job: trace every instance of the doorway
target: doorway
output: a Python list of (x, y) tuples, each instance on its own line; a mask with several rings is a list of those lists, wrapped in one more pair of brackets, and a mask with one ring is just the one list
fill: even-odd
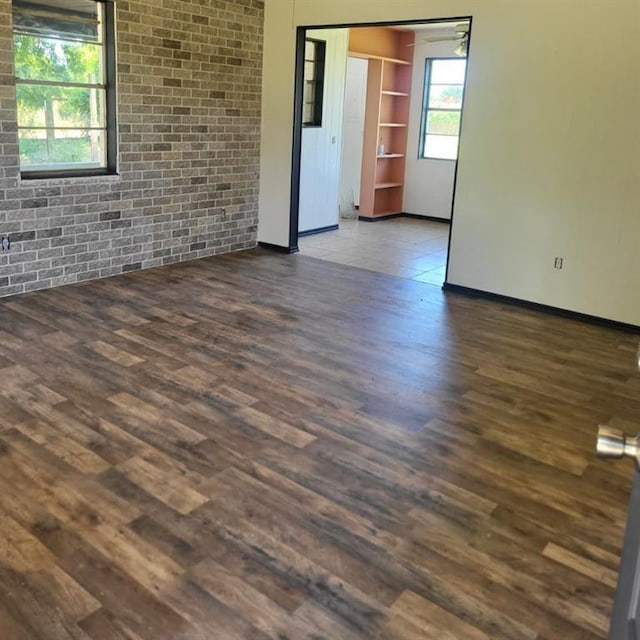
[[(442, 286), (445, 281), (466, 76), (466, 63), (471, 33), (471, 18), (455, 18), (407, 24), (360, 25), (327, 29), (311, 28), (299, 30), (290, 243), (304, 254)], [(319, 77), (323, 77), (324, 105), (322, 118), (309, 125)], [(324, 41), (324, 69), (313, 69), (310, 43)]]

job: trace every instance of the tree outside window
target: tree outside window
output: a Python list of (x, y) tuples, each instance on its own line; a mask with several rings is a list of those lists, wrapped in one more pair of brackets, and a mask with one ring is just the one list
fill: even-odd
[(87, 0), (44, 4), (24, 3), (20, 0), (14, 0), (14, 55), (21, 168), (23, 172), (105, 168), (107, 164), (107, 90), (105, 74), (104, 28), (104, 3)]

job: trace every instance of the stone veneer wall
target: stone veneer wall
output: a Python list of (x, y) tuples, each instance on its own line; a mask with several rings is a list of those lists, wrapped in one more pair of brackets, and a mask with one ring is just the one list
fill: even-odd
[(0, 297), (253, 247), (257, 236), (262, 51), (264, 4), (262, 0), (116, 0), (118, 83), (119, 176), (46, 180), (21, 180), (19, 175), (15, 93), (12, 55), (11, 0), (0, 0), (0, 235), (11, 234), (12, 249), (0, 253)]

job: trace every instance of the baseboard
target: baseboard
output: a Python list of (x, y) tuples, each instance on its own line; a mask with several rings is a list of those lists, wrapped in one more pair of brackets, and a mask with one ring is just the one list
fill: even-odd
[(489, 292), (453, 284), (445, 283), (441, 288), (446, 292), (461, 294), (470, 297), (480, 298), (508, 304), (524, 308), (543, 312), (558, 316), (577, 320), (595, 325), (618, 329), (636, 334), (640, 332), (640, 326), (630, 324), (581, 313), (564, 309)]
[(451, 223), (451, 219), (415, 214), (407, 213), (403, 213), (402, 216), (407, 218), (423, 220), (447, 224), (447, 225)]
[(450, 224), (451, 220), (430, 216), (425, 216), (403, 212), (375, 217), (359, 216), (358, 219), (365, 222), (375, 222), (399, 218), (405, 218), (422, 220), (442, 223), (446, 224)]
[(376, 223), (380, 221), (394, 219), (404, 217), (405, 214), (401, 213), (397, 213), (393, 214), (390, 214), (382, 216), (375, 217), (363, 216), (361, 215), (357, 217), (359, 221)]
[(292, 254), (300, 252), (298, 247), (285, 247), (278, 245), (262, 242), (258, 242), (258, 246), (262, 248), (284, 254)]
[(339, 224), (334, 224), (336, 225), (332, 225), (315, 229), (313, 229), (301, 232), (298, 233), (298, 237), (305, 237), (327, 232), (334, 231), (339, 229)]

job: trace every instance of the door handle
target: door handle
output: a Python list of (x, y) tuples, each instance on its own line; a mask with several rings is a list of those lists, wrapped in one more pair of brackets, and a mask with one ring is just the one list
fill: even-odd
[(640, 434), (635, 436), (630, 436), (619, 430), (606, 426), (600, 426), (598, 431), (597, 446), (597, 455), (603, 458), (616, 459), (620, 459), (624, 457), (629, 457), (634, 459), (640, 470)]

